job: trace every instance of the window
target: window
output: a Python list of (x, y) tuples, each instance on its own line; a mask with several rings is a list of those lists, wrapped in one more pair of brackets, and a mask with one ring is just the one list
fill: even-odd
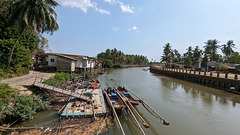
[(54, 62), (54, 59), (49, 60), (52, 62)]

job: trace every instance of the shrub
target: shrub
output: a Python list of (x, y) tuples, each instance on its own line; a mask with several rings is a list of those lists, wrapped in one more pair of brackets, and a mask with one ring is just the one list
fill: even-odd
[(228, 66), (223, 64), (221, 64), (215, 69), (220, 72), (220, 71), (223, 72), (228, 72)]
[(32, 118), (33, 116), (33, 114), (35, 114), (37, 109), (40, 110), (44, 110), (48, 108), (49, 104), (49, 102), (42, 99), (42, 96), (39, 96), (33, 95), (33, 97), (25, 95), (20, 95), (12, 88), (7, 84), (0, 84), (0, 120), (3, 121), (10, 121), (18, 119), (21, 121), (24, 121)]

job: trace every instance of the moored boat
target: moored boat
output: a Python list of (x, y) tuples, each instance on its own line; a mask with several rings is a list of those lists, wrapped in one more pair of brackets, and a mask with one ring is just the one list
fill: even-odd
[(91, 87), (92, 88), (94, 89), (99, 87), (101, 83), (102, 82), (98, 80), (94, 82)]
[(125, 96), (129, 99), (131, 104), (134, 105), (139, 105), (140, 101), (133, 98), (131, 95), (124, 86), (118, 86), (117, 89), (118, 90), (124, 94), (124, 96)]
[(110, 101), (113, 105), (115, 109), (117, 112), (121, 111), (121, 109), (126, 107), (123, 102), (120, 98), (119, 96), (118, 98), (118, 96), (111, 87), (106, 88), (108, 89), (104, 89), (104, 90), (106, 94), (106, 96), (108, 96), (110, 100)]

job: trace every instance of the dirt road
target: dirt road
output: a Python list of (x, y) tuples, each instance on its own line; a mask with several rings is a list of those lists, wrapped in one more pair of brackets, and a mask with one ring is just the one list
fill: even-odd
[(44, 77), (42, 78), (47, 79), (53, 76), (54, 75), (56, 74), (54, 73), (46, 73), (34, 71), (30, 71), (28, 75), (20, 76), (21, 77), (16, 77), (0, 81), (0, 83), (10, 84), (8, 85), (14, 88), (16, 88), (21, 91), (20, 92), (21, 94), (25, 94), (29, 95), (33, 93), (32, 92), (28, 90), (25, 86), (29, 86), (33, 84), (36, 77)]

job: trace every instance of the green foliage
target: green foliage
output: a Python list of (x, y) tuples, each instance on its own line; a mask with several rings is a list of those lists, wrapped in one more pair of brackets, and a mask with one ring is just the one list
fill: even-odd
[(201, 65), (201, 67), (203, 67), (207, 68), (207, 66), (208, 58), (206, 54), (203, 58)]
[(78, 76), (79, 76), (79, 74), (71, 73), (73, 74), (61, 72), (58, 72), (54, 75), (56, 76), (54, 76), (49, 79), (44, 81), (43, 83), (58, 87), (64, 87), (67, 83), (69, 81)]
[(33, 114), (35, 114), (37, 109), (44, 110), (48, 108), (49, 104), (49, 102), (47, 101), (43, 101), (42, 97), (34, 95), (33, 97), (25, 95), (20, 95), (15, 91), (17, 90), (12, 89), (9, 85), (5, 84), (0, 84), (0, 120), (3, 121), (5, 120), (6, 121), (18, 119), (22, 121), (24, 121), (32, 118)]
[(148, 61), (147, 57), (140, 55), (125, 55), (123, 52), (119, 51), (115, 48), (111, 50), (109, 49), (108, 49), (104, 52), (98, 54), (97, 57), (98, 59), (102, 61), (102, 66), (105, 67), (109, 68), (114, 67), (123, 67), (121, 66), (125, 64), (128, 65), (145, 65), (149, 64)]
[(229, 57), (229, 58), (227, 62), (236, 64), (240, 64), (240, 54), (237, 52), (232, 53)]
[(8, 78), (14, 76), (25, 74), (29, 73), (28, 68), (32, 61), (31, 60), (31, 56), (32, 52), (36, 49), (37, 45), (37, 38), (34, 34), (30, 36), (28, 31), (24, 36), (22, 36), (17, 44), (12, 56), (11, 68), (7, 70), (6, 71), (6, 66), (8, 62), (8, 58), (10, 54), (13, 45), (19, 35), (19, 31), (15, 28), (14, 27), (10, 27), (6, 20), (3, 18), (1, 18), (0, 25), (0, 70), (0, 79), (3, 78)]
[(170, 43), (166, 43), (168, 44), (164, 44), (166, 45), (162, 48), (164, 48), (163, 51), (163, 56), (161, 56), (161, 61), (165, 63), (172, 63), (173, 57), (172, 53), (173, 55), (173, 51), (172, 51)]
[(223, 64), (220, 64), (216, 69), (217, 71), (226, 72), (228, 71), (228, 66)]
[(210, 56), (210, 60), (212, 61), (216, 61), (216, 56), (215, 58), (216, 55), (215, 54), (217, 53), (217, 49), (221, 47), (218, 45), (219, 41), (215, 39), (211, 40), (207, 40), (209, 41), (205, 42), (206, 45), (203, 47), (205, 48), (204, 53), (209, 55)]

